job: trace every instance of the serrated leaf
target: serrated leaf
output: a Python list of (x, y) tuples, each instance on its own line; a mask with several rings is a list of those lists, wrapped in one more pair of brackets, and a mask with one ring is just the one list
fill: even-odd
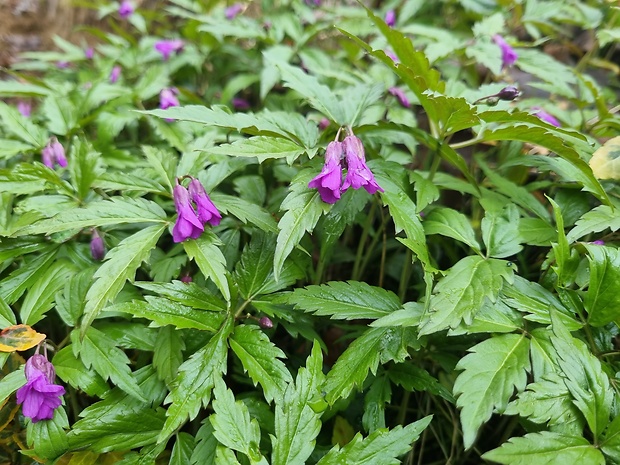
[(320, 346), (316, 340), (313, 343), (312, 351), (306, 362), (306, 366), (299, 369), (295, 382), (288, 385), (282, 402), (276, 402), (275, 411), (275, 431), (271, 439), (273, 448), (271, 460), (272, 465), (304, 465), (313, 450), (316, 439), (321, 427), (320, 412), (313, 409), (311, 404), (320, 391), (325, 379), (322, 369), (323, 361)]
[(364, 397), (364, 414), (362, 418), (362, 423), (366, 431), (371, 433), (378, 429), (386, 427), (385, 414), (385, 406), (391, 399), (392, 392), (390, 378), (385, 375), (376, 378), (372, 383), (368, 391)]
[(612, 460), (612, 463), (620, 463), (620, 416), (617, 416), (609, 425), (605, 431), (601, 439), (600, 448), (604, 454)]
[(398, 297), (390, 291), (361, 282), (355, 281), (340, 282), (333, 281), (319, 286), (314, 285), (296, 289), (284, 297), (289, 304), (295, 305), (296, 308), (322, 316), (329, 316), (333, 319), (377, 319), (402, 308)]
[(131, 371), (129, 367), (130, 361), (124, 352), (116, 346), (115, 341), (93, 327), (89, 327), (84, 333), (81, 341), (77, 331), (71, 332), (71, 337), (74, 347), (74, 351), (79, 353), (79, 357), (87, 368), (92, 368), (105, 380), (109, 379), (125, 392), (139, 400), (147, 401), (134, 379), (131, 375)]
[(515, 204), (509, 203), (501, 211), (487, 210), (485, 216), (481, 222), (482, 237), (487, 249), (487, 255), (496, 258), (505, 258), (516, 254), (522, 250), (521, 239), (519, 232), (519, 225), (520, 217), (518, 209)]
[(94, 276), (95, 281), (88, 291), (84, 311), (84, 316), (81, 324), (83, 333), (107, 303), (118, 295), (127, 280), (132, 280), (141, 263), (148, 258), (151, 250), (155, 245), (165, 229), (165, 225), (155, 225), (144, 229), (126, 238), (106, 254), (105, 262), (99, 268)]
[(20, 388), (27, 383), (23, 367), (17, 370), (7, 374), (0, 379), (0, 405), (4, 407), (6, 399), (11, 395)]
[(234, 393), (227, 388), (222, 378), (215, 378), (213, 409), (216, 413), (210, 416), (210, 421), (214, 428), (214, 435), (219, 442), (230, 449), (244, 453), (250, 460), (252, 464), (258, 463), (267, 464), (266, 460), (262, 457), (259, 446), (260, 442), (260, 428), (256, 419), (251, 419), (246, 405), (240, 400), (235, 401)]
[(527, 381), (527, 373), (531, 368), (529, 356), (529, 341), (524, 336), (515, 334), (504, 334), (486, 340), (469, 349), (470, 353), (460, 360), (456, 367), (459, 370), (463, 370), (456, 379), (453, 390), (457, 398), (457, 406), (462, 409), (460, 415), (465, 448), (469, 449), (474, 443), (479, 429), (491, 416), (494, 411), (503, 412), (515, 390), (519, 392), (525, 388)]
[(242, 139), (229, 144), (224, 144), (206, 149), (211, 154), (217, 154), (240, 157), (256, 157), (259, 163), (269, 159), (275, 159), (286, 158), (293, 161), (307, 150), (296, 143), (287, 139), (264, 136), (255, 136), (247, 139)]
[(210, 421), (207, 419), (202, 425), (196, 434), (196, 445), (188, 462), (192, 465), (215, 465), (215, 460), (216, 450), (218, 442), (213, 433), (214, 429)]
[(468, 245), (474, 250), (480, 252), (480, 246), (476, 238), (475, 233), (467, 217), (461, 213), (450, 208), (441, 207), (432, 210), (428, 217), (424, 218), (423, 224), (424, 230), (427, 235), (440, 234), (460, 241)]
[(66, 430), (69, 426), (67, 416), (64, 407), (60, 406), (59, 408), (55, 409), (51, 420), (46, 421), (30, 422), (28, 426), (28, 439), (34, 446), (34, 450), (37, 456), (47, 461), (51, 461), (65, 453), (69, 447)]
[(177, 375), (169, 394), (164, 401), (171, 404), (166, 411), (166, 422), (159, 435), (158, 442), (163, 442), (168, 439), (171, 434), (189, 418), (191, 420), (195, 418), (201, 406), (208, 404), (215, 379), (219, 378), (226, 370), (227, 354), (227, 339), (233, 328), (233, 322), (229, 317), (220, 329), (203, 348), (195, 353), (179, 367)]
[(497, 297), (505, 282), (512, 283), (514, 270), (507, 261), (495, 259), (486, 259), (479, 256), (468, 256), (457, 262), (437, 284), (430, 301), (430, 310), (423, 318), (419, 334), (424, 335), (450, 328), (455, 329), (463, 320), (466, 325), (471, 323), (476, 314), (482, 307), (487, 299), (492, 302), (496, 301)]
[(194, 437), (187, 433), (181, 432), (177, 434), (169, 462), (169, 465), (186, 465), (189, 463), (192, 452), (195, 446), (195, 442)]
[(93, 275), (95, 270), (93, 268), (89, 268), (72, 275), (65, 283), (63, 289), (56, 293), (55, 297), (56, 305), (56, 311), (66, 325), (73, 327), (77, 325), (78, 321), (82, 314), (86, 295), (91, 284)]
[(552, 313), (552, 327), (554, 335), (551, 340), (558, 356), (558, 362), (565, 376), (565, 382), (567, 387), (574, 399), (574, 403), (584, 416), (589, 427), (594, 437), (598, 438), (609, 423), (612, 406), (615, 397), (608, 376), (602, 368), (600, 360), (592, 354), (588, 346), (582, 341), (572, 337), (564, 325)]
[(287, 210), (278, 223), (279, 230), (274, 258), (274, 278), (278, 280), (286, 259), (302, 239), (306, 231), (311, 231), (315, 226), (321, 215), (327, 207), (320, 199), (318, 191), (314, 190), (310, 191), (307, 186), (312, 174), (306, 170), (297, 175), (291, 182), (289, 187), (290, 192), (281, 204), (281, 210)]
[(183, 361), (183, 354), (182, 352), (185, 348), (185, 344), (181, 336), (181, 332), (176, 330), (170, 326), (164, 326), (159, 330), (154, 348), (153, 359), (153, 366), (157, 372), (159, 379), (164, 380), (167, 384), (171, 384), (178, 371), (179, 367)]
[(524, 436), (512, 438), (500, 447), (484, 454), (482, 458), (506, 465), (553, 465), (563, 463), (597, 465), (606, 465), (602, 452), (581, 436), (570, 436), (552, 432), (544, 431), (539, 433), (531, 433)]
[(134, 283), (135, 286), (160, 295), (174, 301), (190, 307), (216, 312), (223, 311), (227, 309), (226, 303), (212, 294), (206, 289), (192, 282), (186, 283), (179, 281), (174, 281), (171, 283), (156, 283), (139, 281)]
[(167, 217), (164, 211), (157, 203), (140, 198), (134, 199), (117, 197), (109, 200), (105, 200), (88, 204), (85, 208), (76, 208), (63, 211), (49, 219), (44, 219), (24, 228), (19, 231), (19, 235), (42, 234), (47, 234), (91, 227), (97, 227), (120, 224), (161, 223), (167, 223)]
[(39, 256), (28, 262), (23, 263), (7, 277), (0, 281), (0, 297), (9, 305), (14, 304), (21, 296), (49, 267), (55, 258), (58, 251), (58, 247), (54, 246), (42, 251)]
[(213, 193), (210, 197), (219, 210), (223, 213), (229, 213), (236, 217), (243, 222), (252, 224), (266, 232), (277, 232), (277, 224), (273, 216), (264, 209), (254, 203), (250, 202), (239, 197), (222, 194)]
[(620, 251), (614, 248), (594, 245), (587, 245), (590, 276), (588, 289), (584, 297), (584, 307), (588, 314), (588, 324), (597, 327), (603, 326), (613, 321), (620, 321), (618, 310), (620, 306)]
[(13, 311), (4, 300), (1, 296), (0, 299), (0, 327), (4, 328), (8, 326), (15, 325), (17, 322)]
[(397, 465), (402, 462), (397, 458), (406, 453), (410, 448), (411, 443), (417, 440), (424, 429), (428, 426), (432, 419), (432, 414), (404, 427), (398, 426), (390, 430), (384, 429), (378, 429), (363, 440), (361, 434), (356, 434), (352, 441), (342, 448), (336, 446), (329, 451), (322, 459), (318, 461), (316, 465), (338, 465), (344, 463), (353, 463), (357, 465)]
[(90, 143), (81, 138), (74, 138), (72, 144), (72, 148), (70, 156), (71, 162), (69, 166), (72, 181), (79, 199), (85, 199), (90, 190), (92, 185), (95, 181), (103, 172), (101, 164), (100, 154), (94, 150)]
[(73, 354), (71, 345), (68, 345), (57, 352), (52, 360), (56, 373), (60, 379), (69, 384), (76, 389), (83, 391), (90, 396), (96, 396), (100, 397), (110, 389), (104, 379), (93, 370), (87, 369), (83, 362)]
[(620, 217), (617, 210), (607, 205), (600, 205), (585, 213), (576, 223), (574, 227), (566, 236), (569, 243), (572, 243), (585, 235), (590, 233), (603, 231), (609, 228), (614, 232), (620, 229)]
[(265, 399), (269, 402), (273, 401), (280, 402), (288, 385), (292, 380), (290, 373), (280, 358), (285, 358), (285, 354), (271, 342), (265, 333), (257, 327), (238, 325), (229, 341), (231, 348), (240, 360), (243, 366), (255, 384), (260, 383), (263, 389)]
[(217, 236), (211, 231), (204, 231), (198, 239), (184, 241), (183, 246), (190, 259), (194, 260), (206, 278), (211, 278), (226, 300), (230, 301), (231, 296), (227, 278), (227, 272), (225, 266), (226, 260), (219, 247), (221, 242)]
[(490, 333), (509, 333), (522, 328), (523, 324), (521, 315), (515, 310), (506, 305), (503, 301), (499, 299), (492, 303), (487, 299), (474, 317), (471, 324), (462, 324), (456, 328), (449, 330), (448, 335), (453, 336), (464, 334), (470, 334), (483, 332)]
[(36, 125), (23, 115), (15, 108), (11, 107), (3, 102), (0, 102), (0, 117), (4, 124), (3, 129), (13, 134), (36, 149), (41, 149), (47, 144), (48, 135), (46, 131)]

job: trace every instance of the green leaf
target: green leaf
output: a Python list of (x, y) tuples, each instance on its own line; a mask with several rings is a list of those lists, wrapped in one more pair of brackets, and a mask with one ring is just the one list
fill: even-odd
[(25, 369), (21, 368), (17, 370), (3, 376), (0, 380), (0, 405), (4, 406), (7, 399), (11, 395), (20, 388), (25, 385), (27, 381), (25, 375), (24, 370)]
[(385, 414), (385, 406), (391, 400), (392, 392), (390, 378), (386, 375), (378, 377), (373, 381), (364, 398), (364, 414), (362, 418), (362, 423), (365, 430), (371, 433), (378, 429), (386, 427)]
[(600, 360), (592, 354), (588, 346), (582, 341), (572, 337), (569, 332), (559, 319), (552, 315), (552, 327), (554, 335), (551, 339), (558, 356), (558, 362), (565, 376), (565, 383), (574, 399), (574, 403), (584, 416), (589, 427), (594, 437), (598, 438), (608, 425), (615, 397), (608, 377), (602, 368)]
[(47, 127), (52, 133), (65, 136), (76, 127), (78, 118), (77, 109), (71, 100), (68, 95), (59, 95), (50, 94), (43, 102), (40, 108), (42, 112), (48, 120)]
[(33, 444), (36, 455), (47, 462), (60, 456), (68, 450), (69, 446), (66, 430), (69, 426), (67, 416), (63, 406), (58, 407), (60, 408), (55, 409), (51, 420), (35, 422), (29, 422), (28, 427), (28, 442)]
[(216, 449), (215, 465), (241, 465), (237, 459), (235, 454), (233, 450), (226, 448), (222, 446), (218, 445)]
[(274, 258), (274, 278), (278, 281), (286, 259), (302, 239), (306, 231), (311, 231), (315, 226), (321, 215), (327, 208), (320, 198), (317, 190), (310, 191), (307, 186), (312, 174), (308, 169), (298, 174), (291, 182), (289, 188), (290, 192), (281, 204), (281, 210), (287, 210), (278, 223), (279, 230)]
[(361, 282), (355, 281), (340, 282), (334, 281), (318, 286), (314, 285), (296, 289), (284, 297), (289, 304), (295, 305), (296, 308), (322, 316), (329, 316), (333, 319), (377, 319), (400, 309), (401, 305), (398, 297), (390, 291)]
[(197, 415), (201, 405), (207, 405), (210, 399), (212, 389), (217, 378), (226, 371), (227, 355), (227, 339), (233, 328), (232, 319), (228, 318), (220, 329), (203, 348), (196, 352), (179, 367), (177, 375), (169, 394), (164, 401), (171, 404), (166, 411), (166, 422), (159, 435), (158, 442), (165, 442), (174, 431), (178, 428), (188, 419), (193, 420)]
[(114, 340), (95, 328), (89, 327), (83, 334), (83, 338), (80, 342), (79, 332), (75, 331), (71, 332), (71, 339), (73, 343), (73, 351), (78, 353), (81, 360), (88, 369), (92, 368), (105, 380), (109, 379), (125, 392), (142, 401), (146, 401), (146, 399), (132, 376), (129, 366), (130, 360), (122, 350), (117, 347)]
[(410, 450), (410, 444), (417, 440), (424, 429), (428, 426), (432, 419), (432, 414), (404, 427), (399, 425), (391, 430), (383, 429), (378, 429), (363, 440), (361, 434), (356, 434), (352, 441), (342, 448), (337, 445), (332, 448), (322, 459), (318, 461), (316, 465), (337, 465), (345, 463), (360, 465), (396, 465), (402, 462), (397, 458)]
[(62, 211), (51, 218), (41, 220), (20, 230), (18, 235), (49, 234), (83, 228), (122, 224), (167, 223), (167, 217), (164, 211), (157, 203), (140, 198), (134, 199), (117, 197), (113, 199), (90, 203), (85, 208), (76, 208)]
[(260, 164), (266, 159), (273, 159), (286, 158), (290, 161), (294, 160), (306, 151), (305, 148), (292, 141), (282, 138), (263, 136), (256, 136), (246, 139), (242, 139), (229, 144), (224, 144), (206, 149), (210, 154), (217, 154), (240, 157), (256, 157)]
[(104, 171), (102, 168), (100, 154), (96, 152), (89, 142), (84, 139), (77, 137), (73, 139), (70, 157), (71, 162), (69, 166), (73, 186), (75, 187), (78, 198), (84, 200), (90, 191), (91, 187), (95, 181)]
[(186, 283), (179, 281), (174, 281), (171, 283), (158, 283), (138, 281), (134, 283), (135, 286), (160, 295), (174, 301), (190, 307), (217, 312), (223, 311), (227, 309), (227, 304), (206, 289), (192, 282)]
[(609, 425), (602, 436), (602, 440), (599, 445), (604, 454), (611, 459), (611, 463), (620, 463), (620, 416), (617, 416)]
[(57, 246), (53, 246), (41, 251), (40, 255), (30, 261), (23, 263), (7, 277), (0, 281), (0, 296), (8, 305), (12, 305), (21, 297), (25, 290), (32, 286), (46, 271), (56, 257), (58, 250)]
[(1, 296), (0, 298), (0, 327), (5, 327), (18, 324), (17, 323), (15, 315), (12, 310)]
[(585, 213), (575, 224), (575, 226), (566, 236), (569, 243), (572, 243), (585, 235), (590, 233), (603, 231), (609, 228), (614, 232), (620, 229), (620, 217), (617, 210), (607, 205), (600, 205)]
[(233, 215), (243, 222), (252, 224), (266, 232), (276, 232), (278, 231), (276, 222), (271, 214), (264, 209), (254, 203), (248, 201), (236, 196), (227, 195), (223, 194), (213, 193), (210, 197), (213, 202), (223, 214), (228, 213)]
[(252, 234), (252, 239), (244, 249), (240, 259), (235, 268), (235, 280), (242, 296), (247, 300), (253, 300), (261, 294), (270, 294), (293, 284), (299, 279), (305, 277), (303, 272), (292, 260), (286, 261), (278, 281), (275, 280), (273, 273), (273, 263), (276, 242), (274, 235), (266, 234), (257, 231)]
[(479, 256), (468, 256), (457, 262), (437, 284), (430, 301), (430, 310), (423, 318), (419, 334), (424, 335), (450, 328), (456, 328), (463, 320), (468, 326), (485, 303), (486, 299), (494, 303), (505, 282), (512, 283), (514, 271), (509, 262), (496, 259), (486, 259)]
[(126, 302), (112, 306), (109, 310), (129, 313), (139, 318), (145, 318), (152, 321), (157, 326), (171, 325), (178, 329), (191, 328), (212, 332), (216, 332), (225, 318), (225, 314), (189, 307), (165, 298), (150, 296), (145, 296), (146, 301), (138, 301)]
[(456, 379), (453, 390), (458, 397), (457, 405), (461, 410), (461, 421), (465, 448), (469, 449), (474, 443), (479, 429), (491, 416), (494, 411), (503, 412), (514, 392), (515, 388), (519, 392), (525, 388), (527, 381), (527, 373), (531, 368), (529, 356), (529, 341), (524, 336), (515, 334), (504, 334), (486, 340), (469, 349), (470, 353), (460, 360), (456, 367), (459, 370), (463, 370)]
[(0, 95), (9, 97), (20, 96), (33, 96), (42, 97), (47, 95), (51, 92), (48, 88), (34, 84), (18, 81), (12, 81), (4, 80), (0, 82)]
[(601, 451), (580, 436), (569, 436), (558, 433), (544, 431), (539, 433), (531, 433), (522, 437), (512, 438), (500, 447), (484, 454), (482, 458), (506, 465), (551, 465), (564, 463), (571, 464), (605, 465), (605, 460)]
[(88, 369), (82, 361), (74, 355), (72, 345), (67, 345), (55, 354), (52, 361), (58, 377), (75, 388), (83, 391), (90, 396), (95, 396), (100, 397), (110, 389), (106, 382), (97, 372)]
[(306, 366), (299, 369), (296, 380), (288, 385), (282, 402), (276, 402), (275, 411), (275, 434), (271, 436), (271, 440), (273, 448), (271, 460), (272, 464), (304, 465), (314, 449), (316, 438), (321, 429), (320, 412), (315, 411), (313, 404), (315, 398), (320, 395), (321, 388), (325, 379), (322, 369), (323, 363), (322, 351), (316, 339), (313, 343), (312, 351), (306, 362)]
[(48, 135), (46, 131), (33, 123), (26, 117), (20, 114), (18, 110), (0, 101), (0, 117), (3, 123), (3, 129), (13, 134), (36, 149), (41, 149), (48, 143)]
[(153, 359), (153, 365), (159, 378), (164, 381), (169, 385), (174, 379), (183, 360), (183, 351), (186, 345), (181, 337), (181, 332), (176, 330), (171, 326), (164, 326), (159, 330), (154, 348)]
[(213, 433), (214, 429), (210, 421), (206, 419), (196, 434), (196, 444), (188, 463), (191, 465), (215, 465), (215, 460), (216, 450), (218, 442)]
[(76, 326), (83, 312), (86, 294), (91, 284), (94, 272), (94, 268), (89, 268), (73, 275), (66, 281), (62, 290), (56, 293), (55, 299), (56, 303), (56, 311), (66, 325), (72, 327)]
[(586, 245), (589, 257), (590, 275), (588, 289), (584, 297), (584, 307), (588, 314), (588, 324), (597, 327), (603, 326), (613, 321), (620, 321), (618, 310), (620, 306), (620, 251), (614, 248), (594, 245)]
[(481, 222), (481, 227), (483, 240), (487, 248), (487, 255), (496, 258), (505, 258), (516, 254), (522, 250), (521, 239), (519, 231), (519, 227), (520, 217), (518, 209), (514, 204), (510, 203), (501, 210), (487, 210), (485, 216)]
[(210, 416), (210, 420), (214, 428), (214, 435), (220, 443), (229, 448), (243, 453), (250, 458), (251, 463), (267, 463), (260, 451), (260, 428), (256, 419), (251, 420), (247, 407), (241, 400), (236, 400), (232, 391), (228, 389), (221, 378), (215, 378), (213, 409), (216, 413)]
[(260, 382), (266, 400), (270, 402), (275, 399), (277, 403), (281, 401), (287, 386), (292, 380), (291, 374), (280, 359), (285, 358), (285, 354), (269, 340), (268, 336), (258, 327), (243, 325), (238, 325), (229, 341), (230, 346), (242, 363), (244, 370), (248, 372), (255, 385)]
[(126, 238), (106, 254), (105, 262), (99, 268), (94, 276), (95, 281), (88, 291), (84, 311), (84, 317), (82, 321), (82, 334), (86, 330), (106, 304), (115, 298), (124, 286), (126, 280), (132, 280), (137, 270), (143, 261), (147, 259), (152, 248), (154, 248), (165, 228), (165, 225), (153, 225), (138, 232)]
[(467, 217), (463, 214), (450, 208), (440, 207), (435, 209), (424, 219), (423, 224), (424, 230), (427, 235), (440, 234), (460, 241), (468, 245), (476, 252), (480, 252), (480, 246), (476, 238), (475, 233)]
[(520, 330), (523, 326), (523, 322), (520, 313), (506, 305), (503, 301), (499, 299), (493, 304), (487, 299), (474, 317), (470, 325), (462, 323), (454, 329), (449, 330), (448, 335), (452, 336), (464, 334), (470, 334), (483, 332), (490, 333), (508, 333)]
[(219, 247), (221, 242), (217, 236), (212, 232), (207, 230), (203, 232), (199, 238), (194, 240), (187, 240), (183, 242), (183, 246), (190, 259), (194, 260), (206, 278), (211, 278), (228, 303), (231, 297), (227, 278), (227, 272), (225, 266), (226, 260)]
[(195, 442), (194, 437), (187, 433), (181, 432), (177, 434), (170, 458), (169, 465), (186, 465), (189, 463), (192, 452), (195, 446)]

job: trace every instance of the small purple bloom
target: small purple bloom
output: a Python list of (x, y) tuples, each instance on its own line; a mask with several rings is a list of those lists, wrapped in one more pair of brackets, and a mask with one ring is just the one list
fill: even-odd
[(44, 355), (35, 354), (26, 361), (25, 372), (27, 381), (25, 385), (18, 389), (16, 396), (18, 404), (22, 404), (22, 411), (25, 417), (31, 418), (33, 423), (43, 420), (48, 420), (53, 418), (54, 410), (60, 406), (62, 402), (61, 398), (65, 393), (64, 387), (54, 384), (55, 378), (55, 371), (53, 366)]
[(196, 206), (198, 218), (205, 224), (208, 223), (214, 226), (218, 226), (222, 218), (221, 215), (205, 191), (203, 186), (198, 179), (193, 178), (189, 184), (189, 194)]
[(329, 119), (325, 118), (323, 118), (319, 121), (318, 125), (319, 129), (323, 131), (324, 130), (328, 127), (329, 127), (330, 123)]
[(601, 246), (605, 244), (606, 243), (602, 240), (596, 240), (589, 243), (593, 245), (597, 245)]
[(162, 56), (165, 61), (168, 60), (170, 56), (173, 52), (179, 54), (183, 49), (185, 44), (182, 40), (178, 39), (171, 40), (164, 40), (156, 42), (154, 46), (155, 50), (159, 52)]
[(385, 192), (376, 182), (372, 173), (366, 164), (365, 159), (365, 154), (363, 145), (360, 139), (353, 135), (349, 135), (343, 141), (347, 167), (347, 175), (340, 191), (344, 192), (349, 186), (356, 190), (363, 186), (371, 195), (378, 191)]
[(343, 153), (343, 143), (338, 141), (331, 141), (326, 148), (325, 163), (321, 173), (314, 178), (309, 182), (308, 187), (318, 189), (320, 195), (323, 202), (333, 204), (341, 197), (342, 170), (341, 161)]
[(273, 323), (272, 321), (269, 317), (265, 316), (264, 316), (259, 319), (259, 324), (262, 329), (269, 329), (273, 328)]
[(246, 110), (250, 109), (250, 103), (245, 99), (237, 97), (236, 97), (232, 99), (232, 103), (233, 107), (237, 110)]
[(29, 117), (31, 114), (32, 107), (30, 103), (22, 101), (17, 102), (17, 110), (25, 117)]
[(516, 62), (518, 55), (515, 51), (501, 36), (496, 34), (492, 38), (495, 43), (500, 47), (502, 54), (502, 67), (504, 68), (512, 66)]
[(401, 105), (406, 108), (410, 108), (410, 103), (407, 97), (404, 92), (400, 89), (396, 87), (392, 87), (388, 89), (388, 91), (391, 95), (395, 96)]
[(385, 50), (384, 53), (395, 63), (399, 63), (399, 59), (398, 58), (393, 52), (389, 50)]
[(134, 11), (134, 8), (133, 3), (127, 0), (123, 0), (120, 4), (118, 9), (118, 13), (119, 15), (122, 19), (126, 19), (131, 15), (132, 15)]
[(231, 20), (235, 18), (244, 8), (243, 4), (239, 3), (236, 3), (231, 6), (225, 9), (225, 15), (226, 19)]
[(160, 93), (160, 103), (159, 107), (164, 110), (169, 108), (179, 106), (180, 104), (177, 97), (178, 93), (178, 89), (174, 87), (170, 87), (172, 88), (167, 88), (163, 89)]
[(195, 239), (199, 237), (204, 230), (204, 226), (199, 219), (190, 201), (190, 195), (188, 189), (178, 183), (174, 188), (173, 193), (173, 197), (176, 210), (178, 214), (177, 220), (173, 228), (173, 241), (177, 243), (182, 242), (189, 238)]
[(105, 256), (105, 245), (103, 240), (96, 229), (94, 229), (92, 235), (90, 245), (91, 255), (94, 260), (99, 261), (103, 260)]
[(181, 276), (180, 281), (187, 284), (193, 282), (193, 277), (188, 274), (184, 274), (186, 275)]
[(539, 107), (532, 107), (532, 110), (534, 110), (533, 114), (539, 118), (540, 119), (554, 126), (559, 127), (561, 126), (561, 124), (556, 118)]
[(67, 61), (59, 61), (57, 62), (56, 63), (56, 67), (59, 69), (65, 69), (69, 67), (70, 65), (71, 64)]
[(58, 141), (56, 137), (52, 137), (49, 141), (47, 145), (42, 150), (42, 162), (48, 167), (52, 169), (54, 168), (54, 164), (57, 164), (62, 167), (67, 167), (67, 161), (64, 148)]
[(385, 22), (387, 26), (392, 27), (396, 24), (396, 15), (395, 10), (391, 9), (389, 10), (388, 10), (385, 16)]
[(86, 58), (86, 59), (90, 60), (93, 59), (94, 55), (94, 49), (93, 47), (87, 47), (84, 53)]
[(112, 83), (116, 83), (118, 80), (121, 74), (122, 69), (120, 65), (115, 65), (112, 69), (112, 70), (109, 77), (109, 82)]

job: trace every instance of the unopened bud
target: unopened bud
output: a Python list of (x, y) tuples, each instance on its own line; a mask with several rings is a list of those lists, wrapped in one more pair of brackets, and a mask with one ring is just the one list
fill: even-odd
[(259, 319), (259, 324), (261, 328), (265, 329), (269, 329), (273, 328), (273, 324), (272, 320), (268, 317), (266, 316), (264, 316)]
[(186, 274), (186, 275), (181, 276), (180, 281), (184, 283), (189, 283), (193, 282), (193, 278), (189, 275)]
[(511, 101), (518, 97), (520, 94), (520, 92), (516, 87), (512, 86), (507, 86), (501, 90), (495, 95), (501, 100), (507, 101)]
[(95, 229), (92, 238), (90, 244), (91, 255), (93, 259), (99, 261), (103, 259), (105, 255), (105, 245), (101, 237)]

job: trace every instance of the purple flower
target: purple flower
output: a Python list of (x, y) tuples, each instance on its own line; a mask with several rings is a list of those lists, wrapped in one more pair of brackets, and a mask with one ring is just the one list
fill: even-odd
[(350, 186), (354, 189), (358, 189), (363, 186), (371, 195), (378, 191), (382, 192), (384, 191), (376, 182), (372, 173), (366, 164), (365, 159), (365, 154), (363, 145), (360, 139), (353, 135), (349, 135), (343, 141), (347, 167), (347, 174), (341, 189), (342, 193)]
[(273, 323), (272, 321), (269, 317), (265, 316), (264, 316), (259, 319), (259, 324), (262, 329), (269, 329), (273, 328)]
[(56, 67), (59, 69), (65, 69), (69, 67), (70, 65), (71, 64), (67, 61), (59, 61), (57, 62), (56, 63)]
[(395, 96), (399, 102), (403, 107), (408, 108), (410, 107), (410, 103), (407, 97), (404, 92), (400, 89), (396, 87), (392, 87), (388, 89), (388, 91), (391, 95)]
[(182, 40), (178, 39), (171, 40), (164, 40), (156, 42), (154, 46), (155, 50), (159, 52), (162, 56), (164, 60), (168, 60), (170, 56), (173, 52), (179, 54), (183, 49), (185, 44)]
[[(160, 93), (160, 108), (164, 110), (173, 107), (179, 106), (180, 104), (176, 95), (178, 95), (178, 89), (174, 87), (168, 88), (163, 89)], [(176, 121), (171, 118), (166, 118), (165, 121), (170, 122)]]
[(602, 240), (596, 240), (589, 243), (593, 245), (597, 245), (601, 246), (605, 244), (606, 243)]
[(385, 50), (384, 53), (395, 63), (399, 63), (399, 59), (398, 58), (393, 52), (389, 50)]
[(54, 168), (54, 164), (57, 164), (62, 167), (67, 167), (67, 161), (64, 148), (58, 141), (56, 137), (52, 137), (49, 141), (47, 145), (42, 150), (42, 162), (48, 167), (52, 169)]
[(94, 49), (93, 47), (89, 47), (85, 50), (84, 55), (85, 53), (85, 58), (90, 60), (93, 59), (94, 55)]
[(309, 182), (308, 187), (318, 189), (320, 195), (323, 202), (333, 204), (341, 197), (342, 172), (341, 161), (343, 153), (343, 143), (338, 141), (331, 141), (326, 148), (325, 163), (321, 173), (314, 178)]
[(65, 393), (64, 387), (54, 384), (55, 376), (55, 371), (53, 366), (44, 355), (35, 354), (26, 361), (25, 372), (27, 383), (17, 390), (17, 403), (22, 405), (22, 411), (25, 417), (31, 418), (33, 423), (43, 420), (47, 420), (52, 419), (54, 410), (60, 406), (62, 402), (61, 398)]
[(231, 20), (235, 18), (244, 8), (243, 4), (239, 3), (236, 3), (231, 6), (225, 9), (225, 15), (226, 19)]
[(186, 275), (181, 276), (180, 281), (184, 283), (189, 283), (193, 282), (193, 277), (188, 274), (184, 274)]
[(387, 26), (392, 27), (396, 24), (396, 15), (395, 10), (391, 9), (386, 12), (385, 18), (385, 22)]
[(101, 261), (105, 256), (105, 245), (103, 240), (95, 228), (92, 234), (90, 245), (91, 255), (94, 260)]
[(218, 226), (222, 218), (221, 215), (205, 191), (203, 186), (198, 179), (193, 178), (189, 184), (189, 193), (193, 201), (196, 205), (197, 213), (198, 217), (204, 224), (208, 223), (214, 226)]
[(519, 89), (513, 86), (507, 86), (500, 90), (496, 95), (500, 100), (507, 101), (511, 101), (518, 97), (520, 94)]
[(127, 0), (123, 0), (120, 4), (118, 10), (118, 12), (119, 16), (123, 19), (127, 19), (130, 15), (132, 15), (134, 11), (134, 7), (132, 3), (131, 2)]
[(561, 126), (561, 124), (556, 118), (539, 107), (532, 107), (532, 110), (534, 110), (533, 114), (539, 118), (540, 119), (554, 126), (559, 127)]
[(189, 192), (184, 186), (178, 184), (174, 187), (173, 196), (176, 210), (178, 214), (177, 220), (173, 228), (173, 241), (177, 243), (182, 242), (189, 238), (195, 239), (199, 237), (204, 230), (204, 226), (200, 221), (191, 203)]
[(237, 110), (248, 110), (250, 107), (250, 103), (245, 99), (237, 97), (236, 97), (232, 99), (232, 103), (233, 107)]
[(112, 70), (109, 77), (109, 82), (112, 83), (116, 83), (118, 80), (121, 74), (122, 69), (120, 65), (115, 65), (112, 69)]
[(515, 51), (501, 36), (496, 34), (492, 37), (494, 42), (500, 47), (502, 54), (502, 67), (504, 68), (512, 66), (516, 62), (518, 55)]
[(324, 130), (328, 127), (329, 127), (330, 123), (329, 119), (325, 118), (323, 118), (319, 121), (318, 125), (319, 129), (323, 131)]
[(29, 117), (31, 114), (32, 107), (30, 103), (22, 101), (17, 102), (17, 110), (25, 117)]

